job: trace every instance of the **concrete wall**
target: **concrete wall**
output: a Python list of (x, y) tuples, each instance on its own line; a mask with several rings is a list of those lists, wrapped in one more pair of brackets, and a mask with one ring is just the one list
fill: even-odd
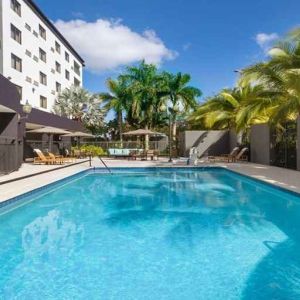
[(236, 133), (235, 130), (229, 130), (229, 145), (230, 151), (238, 145), (238, 138)]
[(257, 125), (253, 125), (251, 128), (250, 137), (250, 144), (251, 162), (268, 165), (270, 164), (270, 129), (268, 124), (261, 124)]
[(231, 148), (234, 143), (234, 137), (233, 139), (234, 134), (232, 132), (232, 139), (230, 139), (230, 135), (228, 131), (194, 131), (186, 131), (180, 134), (179, 145), (180, 156), (188, 156), (190, 148), (195, 147), (198, 149), (199, 158), (200, 157), (208, 155), (218, 155), (230, 152)]

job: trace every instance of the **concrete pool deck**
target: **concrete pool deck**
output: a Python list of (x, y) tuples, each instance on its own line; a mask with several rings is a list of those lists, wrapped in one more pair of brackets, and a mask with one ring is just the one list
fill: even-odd
[[(16, 179), (31, 174), (35, 174), (57, 168), (57, 166), (35, 166), (32, 164), (24, 164), (20, 170), (7, 175), (0, 176), (0, 203), (4, 201), (48, 184), (70, 176), (85, 170), (89, 169), (89, 162), (83, 162), (83, 163), (70, 166), (66, 168), (58, 169), (45, 173), (3, 184), (1, 184), (3, 181)], [(214, 163), (200, 162), (197, 166), (219, 166), (272, 184), (292, 191), (300, 193), (300, 172), (276, 167), (247, 163)], [(174, 166), (189, 167), (184, 160), (176, 160), (172, 163), (169, 163), (167, 158), (162, 158), (158, 161), (136, 161), (121, 159), (115, 159), (105, 158), (104, 162), (110, 167), (170, 167)], [(95, 158), (92, 162), (92, 167), (104, 167), (100, 160)]]

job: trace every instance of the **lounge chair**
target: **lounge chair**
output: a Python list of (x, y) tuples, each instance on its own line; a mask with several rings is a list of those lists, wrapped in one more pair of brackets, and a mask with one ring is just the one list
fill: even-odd
[(239, 153), (239, 147), (234, 147), (230, 153), (228, 154), (223, 154), (219, 156), (208, 156), (208, 160), (212, 162), (220, 161), (223, 162), (234, 162), (236, 159), (236, 157)]
[(244, 147), (238, 154), (236, 157), (235, 161), (248, 161), (248, 154), (247, 156), (248, 148), (246, 147)]
[(33, 150), (37, 155), (37, 157), (34, 157), (34, 164), (54, 164), (57, 162), (54, 159), (48, 156), (45, 156), (40, 149), (35, 149)]
[(61, 164), (66, 163), (70, 163), (74, 161), (74, 158), (70, 157), (64, 157), (61, 155), (54, 155), (53, 153), (49, 152), (48, 153), (49, 157), (55, 161), (56, 162)]

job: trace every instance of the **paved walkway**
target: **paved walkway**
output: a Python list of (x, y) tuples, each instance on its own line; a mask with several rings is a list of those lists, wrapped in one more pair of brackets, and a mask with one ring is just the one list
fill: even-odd
[[(248, 163), (242, 163), (220, 164), (214, 163), (216, 164), (208, 164), (211, 166), (221, 166), (235, 171), (285, 188), (300, 193), (300, 172), (276, 167), (266, 166)], [(64, 178), (82, 171), (89, 169), (89, 163), (85, 161), (85, 163), (54, 171), (38, 175), (28, 178), (5, 184), (0, 185), (0, 202), (1, 202), (37, 188)], [(135, 161), (111, 159), (104, 159), (104, 162), (110, 167), (145, 167), (158, 166), (156, 167), (186, 166), (186, 162), (183, 160), (177, 160), (170, 164), (167, 159), (161, 158), (159, 161)], [(3, 176), (0, 177), (0, 181), (2, 181), (27, 175), (31, 173), (36, 173), (53, 168), (53, 166), (34, 166), (31, 164), (24, 164), (20, 170), (9, 175)], [(103, 165), (99, 159), (94, 159), (92, 165), (94, 167), (103, 167)], [(199, 164), (199, 166), (207, 166), (207, 163), (204, 162)]]

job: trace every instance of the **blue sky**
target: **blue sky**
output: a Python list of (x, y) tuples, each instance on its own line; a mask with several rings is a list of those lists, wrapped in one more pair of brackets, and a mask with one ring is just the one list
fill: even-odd
[(84, 73), (84, 86), (94, 92), (105, 90), (105, 78), (116, 76), (125, 63), (134, 63), (144, 55), (148, 61), (158, 63), (161, 68), (174, 72), (180, 71), (192, 74), (192, 84), (198, 87), (203, 91), (204, 97), (215, 93), (222, 88), (232, 86), (237, 76), (233, 71), (264, 58), (266, 50), (272, 41), (300, 23), (299, 19), (300, 1), (296, 0), (178, 0), (89, 0), (82, 1), (68, 0), (60, 1), (36, 0), (36, 2), (51, 20), (55, 22), (60, 29), (87, 61), (87, 67)]

